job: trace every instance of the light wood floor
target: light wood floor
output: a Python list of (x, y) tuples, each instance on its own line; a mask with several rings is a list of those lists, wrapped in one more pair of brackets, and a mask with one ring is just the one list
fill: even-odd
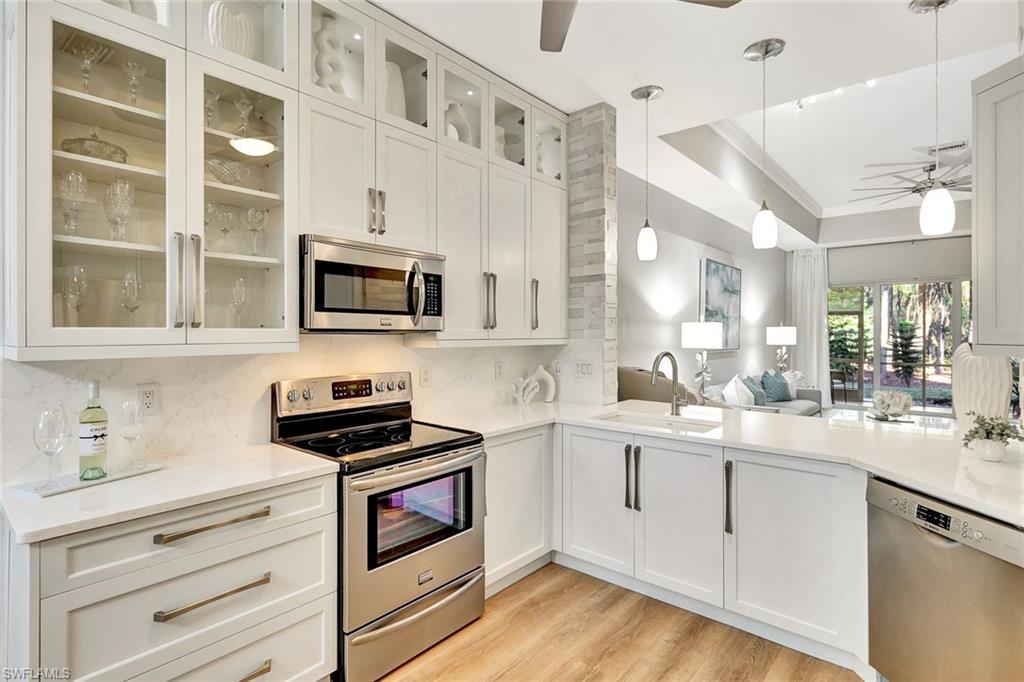
[(738, 681), (783, 680), (856, 682), (860, 679), (852, 672), (722, 624), (560, 566), (550, 564), (487, 601), (483, 617), (390, 674), (386, 681), (458, 681), (505, 680), (517, 682), (588, 680), (731, 680)]

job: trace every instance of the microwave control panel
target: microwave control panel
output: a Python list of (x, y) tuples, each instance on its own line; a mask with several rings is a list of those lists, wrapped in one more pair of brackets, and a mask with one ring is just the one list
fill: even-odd
[(442, 276), (437, 274), (425, 273), (424, 276), (425, 298), (424, 309), (424, 316), (435, 317), (442, 317)]

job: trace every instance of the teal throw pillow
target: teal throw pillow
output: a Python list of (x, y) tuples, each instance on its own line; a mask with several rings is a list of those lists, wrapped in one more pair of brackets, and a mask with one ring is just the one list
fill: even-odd
[(768, 402), (788, 401), (793, 399), (790, 392), (788, 383), (782, 375), (778, 373), (771, 373), (766, 371), (762, 374), (761, 381)]
[(740, 378), (744, 384), (752, 393), (754, 397), (754, 404), (757, 406), (765, 406), (767, 403), (767, 397), (765, 392), (760, 383), (753, 377)]

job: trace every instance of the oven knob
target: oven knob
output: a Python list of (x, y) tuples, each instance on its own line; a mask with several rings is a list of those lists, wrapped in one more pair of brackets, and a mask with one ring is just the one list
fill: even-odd
[(973, 538), (976, 540), (980, 541), (981, 540), (985, 537), (983, 532), (979, 530), (975, 530), (973, 534)]
[(890, 498), (890, 502), (892, 506), (898, 506), (900, 501), (896, 498)]
[(377, 392), (382, 392), (386, 389), (386, 385), (384, 381), (378, 381), (376, 384), (375, 388)]
[(405, 380), (404, 379), (400, 379), (397, 384), (398, 388), (398, 389), (403, 391), (407, 389), (407, 384)]
[(302, 392), (302, 396), (306, 401), (312, 400), (314, 396), (314, 392), (312, 388), (307, 386)]
[(287, 399), (291, 402), (296, 402), (299, 398), (299, 394), (298, 390), (293, 388), (293, 389), (289, 390), (287, 394)]
[(394, 379), (387, 382), (387, 388), (390, 392), (391, 391), (395, 390), (396, 386)]

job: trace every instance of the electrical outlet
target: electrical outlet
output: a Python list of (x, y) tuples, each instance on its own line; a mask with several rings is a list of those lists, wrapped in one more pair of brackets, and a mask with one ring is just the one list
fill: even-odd
[(503, 371), (504, 369), (502, 360), (497, 360), (494, 364), (494, 376), (495, 380), (501, 380), (503, 377)]
[(582, 362), (575, 362), (575, 376), (578, 378), (585, 378), (593, 375), (593, 367), (592, 363)]
[(430, 386), (431, 382), (431, 371), (430, 367), (422, 367), (420, 371), (420, 387), (426, 387)]
[(148, 416), (156, 415), (160, 414), (161, 409), (160, 390), (159, 384), (155, 383), (139, 384), (136, 387), (136, 397), (142, 407), (143, 415)]

